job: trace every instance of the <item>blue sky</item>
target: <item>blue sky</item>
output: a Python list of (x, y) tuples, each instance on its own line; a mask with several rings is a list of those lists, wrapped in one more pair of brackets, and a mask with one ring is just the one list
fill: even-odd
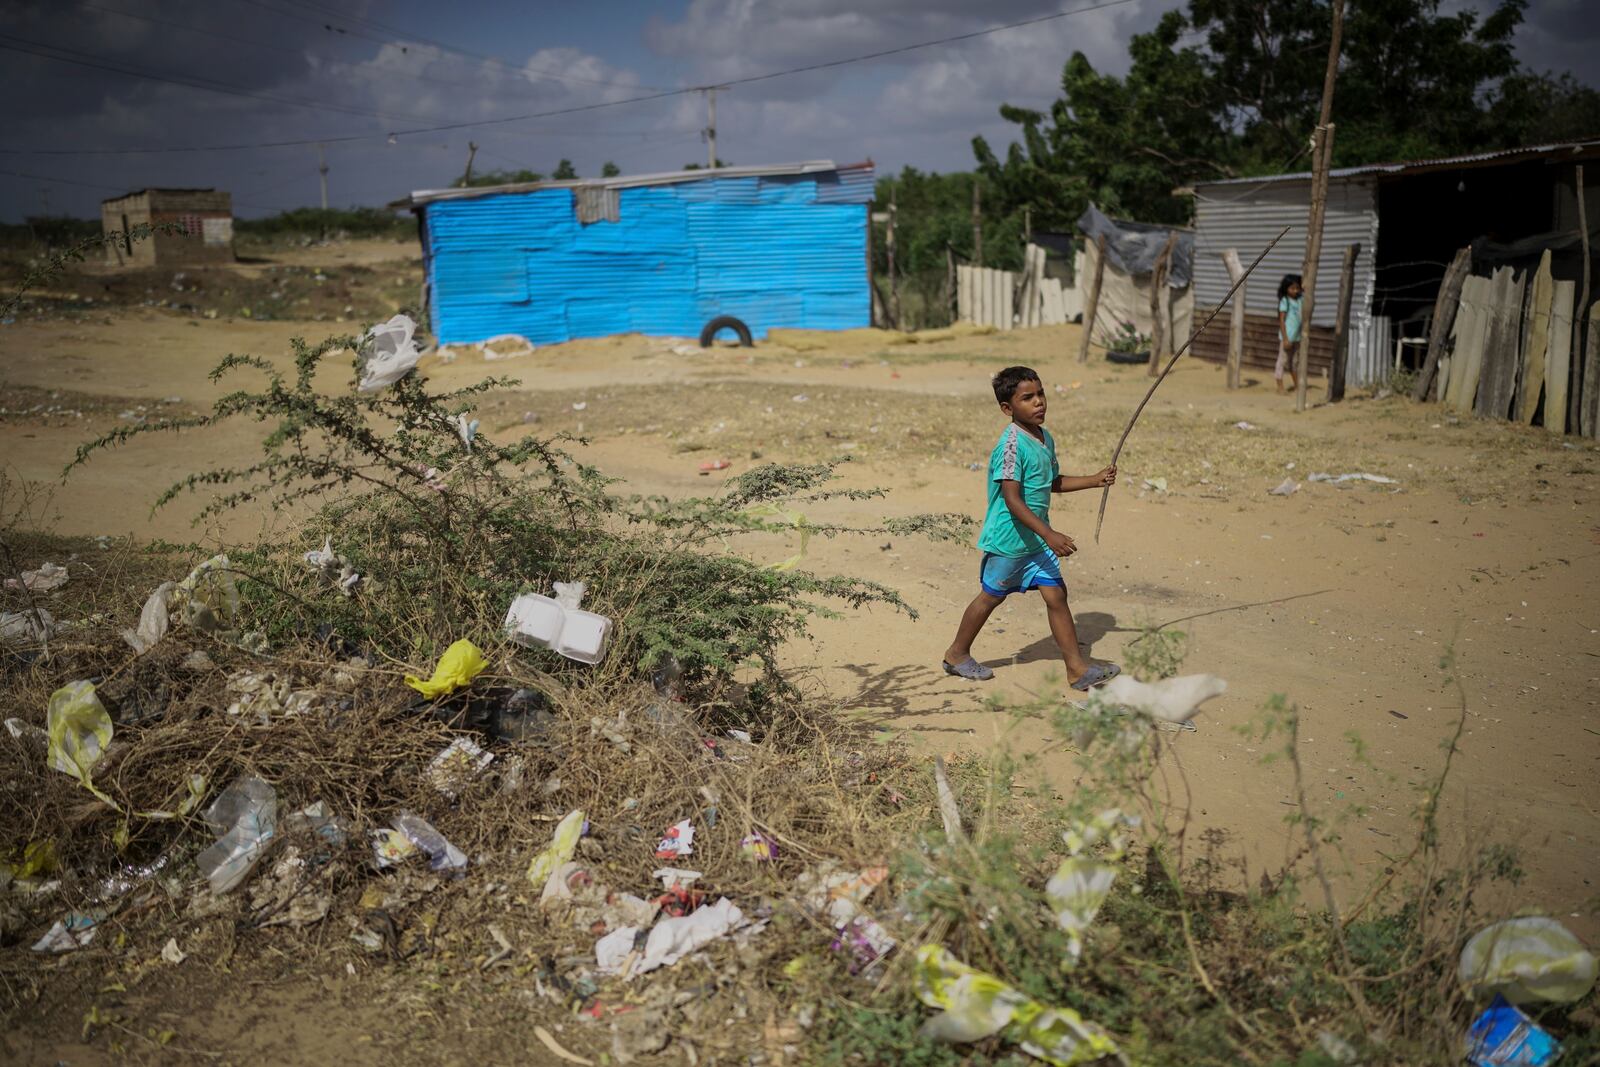
[[(0, 89), (12, 106), (0, 133), (0, 152), (0, 220), (42, 212), (95, 215), (101, 198), (148, 185), (215, 186), (232, 191), (238, 215), (252, 216), (319, 202), (315, 144), (266, 145), (326, 138), (331, 204), (381, 204), (413, 189), (445, 186), (460, 174), (473, 140), (479, 169), (526, 168), (548, 172), (564, 157), (592, 175), (608, 160), (630, 173), (672, 169), (703, 159), (704, 100), (696, 93), (566, 115), (428, 132), (404, 131), (578, 107), (817, 63), (1090, 5), (1091, 0), (683, 0), (580, 3), (366, 0), (9, 0), (0, 14)], [(1181, 0), (1122, 0), (1112, 6), (952, 45), (738, 87), (718, 96), (719, 156), (734, 163), (873, 158), (883, 168), (966, 169), (974, 133), (1005, 144), (1013, 131), (995, 112), (1001, 102), (1041, 106), (1055, 98), (1062, 62), (1077, 48), (1106, 71), (1125, 70), (1127, 40)], [(1600, 4), (1591, 0), (1532, 0), (1519, 46), (1526, 61), (1596, 81)], [(252, 145), (229, 151), (145, 152), (136, 149)], [(1480, 6), (1488, 0), (1446, 0), (1446, 7)]]

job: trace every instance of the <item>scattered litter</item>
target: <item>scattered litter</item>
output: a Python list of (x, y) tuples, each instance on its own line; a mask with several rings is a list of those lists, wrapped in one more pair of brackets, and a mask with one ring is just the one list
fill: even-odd
[(136, 655), (143, 655), (167, 633), (170, 626), (170, 601), (177, 587), (175, 582), (164, 582), (148, 597), (142, 609), (139, 623), (135, 629), (122, 631), (122, 637), (133, 648)]
[(205, 650), (193, 650), (187, 654), (181, 662), (181, 667), (186, 670), (203, 673), (212, 671), (216, 669), (216, 664)]
[(35, 743), (41, 751), (48, 751), (49, 741), (49, 734), (44, 730), (19, 718), (11, 717), (5, 720), (5, 727), (12, 737), (21, 740)]
[(187, 958), (187, 954), (182, 951), (175, 938), (169, 938), (162, 950), (161, 957), (165, 962), (174, 965), (180, 964)]
[(1157, 477), (1155, 478), (1148, 478), (1143, 481), (1143, 487), (1165, 494), (1168, 490), (1167, 480), (1163, 477)]
[(459, 792), (470, 780), (483, 771), (494, 758), (494, 754), (486, 752), (477, 744), (467, 737), (458, 737), (431, 760), (428, 769), (428, 776), (433, 785), (448, 798), (454, 800)]
[(1152, 683), (1142, 683), (1123, 673), (1098, 689), (1096, 695), (1099, 699), (1137, 711), (1156, 719), (1168, 722), (1186, 722), (1197, 714), (1201, 704), (1227, 691), (1226, 681), (1214, 675), (1202, 674), (1175, 677)]
[(183, 623), (205, 633), (220, 633), (232, 630), (237, 618), (240, 600), (227, 555), (219, 554), (200, 564), (172, 591), (169, 609), (176, 609)]
[(570, 861), (585, 827), (585, 814), (580, 808), (569, 812), (556, 827), (550, 845), (534, 857), (530, 864), (527, 874), (529, 881), (542, 890), (553, 874), (563, 865)]
[(226, 894), (246, 878), (277, 833), (277, 795), (271, 785), (256, 776), (240, 776), (222, 791), (204, 813), (204, 820), (220, 838), (196, 857), (196, 864), (215, 895)]
[(393, 384), (412, 370), (421, 358), (414, 340), (416, 325), (411, 318), (403, 314), (396, 314), (388, 322), (373, 326), (362, 339), (362, 348), (369, 351), (362, 367), (358, 389), (363, 393), (375, 392)]
[(728, 469), (732, 464), (726, 459), (717, 460), (704, 462), (700, 464), (698, 469), (700, 474), (707, 475), (714, 472)]
[(581, 412), (585, 410), (588, 402), (584, 401), (572, 403), (572, 410)]
[(740, 729), (729, 729), (727, 732), (730, 738), (741, 743), (749, 745), (754, 743), (752, 734), (748, 731)]
[(480, 420), (476, 419), (469, 420), (466, 414), (457, 414), (455, 422), (458, 435), (461, 439), (466, 450), (470, 456), (473, 446), (473, 442), (477, 434), (480, 424)]
[(1543, 1067), (1556, 1061), (1560, 1054), (1560, 1044), (1523, 1012), (1501, 996), (1497, 996), (1490, 1006), (1474, 1020), (1469, 1029), (1466, 1052), (1468, 1063), (1475, 1067)]
[(97, 924), (102, 916), (97, 914), (73, 912), (55, 923), (31, 948), (33, 952), (59, 954), (76, 950), (92, 942), (97, 932)]
[(436, 699), (466, 685), (487, 667), (487, 663), (479, 649), (470, 640), (461, 639), (450, 645), (438, 662), (431, 678), (425, 681), (413, 675), (405, 675), (404, 682), (428, 699)]
[(47, 716), (48, 760), (52, 768), (75, 777), (98, 796), (104, 796), (92, 783), (92, 771), (109, 747), (113, 734), (113, 723), (89, 681), (73, 681), (55, 691), (49, 699)]
[[(1117, 861), (1125, 855), (1128, 836), (1126, 831), (1138, 827), (1139, 819), (1115, 809), (1106, 809), (1088, 821), (1076, 823), (1062, 834), (1070, 853), (1046, 884), (1045, 894), (1058, 923), (1068, 936), (1068, 955), (1070, 963), (1075, 964), (1081, 958), (1083, 933), (1090, 926), (1109, 893), (1118, 873)], [(1103, 842), (1108, 846), (1103, 855), (1085, 856), (1086, 849)]]
[(568, 583), (556, 582), (554, 586), (555, 598), (533, 593), (520, 594), (509, 606), (504, 625), (511, 639), (528, 647), (548, 648), (567, 658), (593, 665), (603, 660), (613, 626), (610, 617), (579, 609), (586, 588), (583, 582)]
[(631, 977), (674, 964), (686, 956), (712, 942), (728, 935), (746, 923), (744, 913), (725, 897), (682, 917), (662, 919), (651, 929), (642, 955), (627, 972), (626, 976)]
[(1336, 484), (1358, 481), (1364, 481), (1379, 484), (1398, 484), (1396, 479), (1380, 475), (1363, 472), (1356, 472), (1333, 475), (1323, 472), (1310, 474), (1308, 481)]
[(814, 912), (827, 915), (837, 930), (858, 916), (863, 906), (874, 890), (888, 878), (888, 867), (876, 866), (857, 872), (846, 871), (834, 872), (824, 868), (815, 872), (804, 872), (796, 878), (796, 887), (802, 891), (806, 905)]
[(740, 843), (741, 855), (750, 860), (760, 862), (768, 862), (774, 860), (778, 854), (777, 844), (760, 831), (744, 836)]
[(1242, 430), (1248, 431), (1257, 429), (1256, 425), (1242, 420), (1234, 424), (1235, 428)]
[(792, 397), (792, 402), (797, 403), (806, 403), (810, 398), (805, 394), (797, 394)]
[(47, 561), (36, 570), (24, 571), (20, 580), (15, 578), (7, 578), (5, 584), (8, 589), (24, 589), (30, 592), (47, 592), (55, 590), (65, 584), (69, 578), (67, 568)]
[[(461, 871), (467, 866), (467, 858), (426, 820), (409, 812), (402, 811), (391, 819), (391, 825), (416, 851), (420, 851), (428, 860), (430, 869), (437, 871)], [(380, 851), (379, 865), (384, 867), (383, 856)]]
[(695, 829), (690, 819), (685, 819), (668, 828), (656, 848), (655, 855), (657, 859), (672, 860), (693, 854), (692, 842), (695, 835)]
[(52, 615), (42, 607), (18, 612), (0, 612), (0, 645), (19, 645), (40, 644), (50, 639), (56, 631), (56, 624)]
[(1301, 487), (1300, 483), (1296, 482), (1290, 477), (1286, 477), (1278, 486), (1268, 491), (1269, 495), (1282, 496), (1294, 495)]
[(852, 974), (861, 974), (885, 958), (897, 945), (896, 939), (874, 919), (861, 914), (841, 927), (830, 947), (832, 951), (847, 953), (850, 958), (848, 968)]
[(925, 945), (917, 950), (914, 983), (918, 997), (927, 1006), (945, 1009), (924, 1023), (920, 1033), (924, 1038), (952, 1043), (971, 1043), (1000, 1033), (1031, 1055), (1053, 1065), (1081, 1064), (1109, 1056), (1126, 1063), (1114, 1040), (1099, 1027), (1087, 1021), (1071, 1008), (1045, 1006), (989, 974), (970, 968), (938, 945)]
[(634, 926), (625, 926), (613, 930), (597, 940), (595, 950), (598, 971), (603, 974), (612, 975), (621, 974), (627, 969), (629, 957), (633, 955), (639, 928)]
[(1562, 923), (1546, 917), (1527, 917), (1498, 922), (1473, 935), (1462, 950), (1458, 971), (1459, 981), (1474, 995), (1500, 994), (1515, 1005), (1536, 1002), (1573, 1003), (1585, 997), (1596, 982), (1597, 960)]

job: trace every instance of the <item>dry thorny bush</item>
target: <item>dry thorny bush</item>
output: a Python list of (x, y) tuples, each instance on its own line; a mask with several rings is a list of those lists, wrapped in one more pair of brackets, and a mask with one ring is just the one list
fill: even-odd
[[(216, 948), (203, 963), (221, 977), (255, 962), (294, 958), (293, 975), (333, 963), (392, 983), (454, 1017), (472, 1010), (461, 992), (544, 1019), (606, 1023), (564, 1032), (575, 1047), (629, 1056), (668, 1041), (696, 1058), (845, 1063), (953, 1063), (1021, 1055), (998, 1036), (962, 1049), (919, 1037), (910, 950), (933, 941), (1044, 1004), (1067, 1006), (1108, 1029), (1134, 1063), (1338, 1063), (1347, 1044), (1365, 1064), (1451, 1062), (1469, 1011), (1452, 979), (1461, 940), (1484, 922), (1477, 894), (1488, 880), (1516, 877), (1514, 859), (1496, 849), (1445, 864), (1433, 818), (1443, 778), (1426, 794), (1415, 849), (1344, 913), (1330, 889), (1340, 822), (1297, 804), (1301, 854), (1258, 887), (1239, 883), (1219, 842), (1188, 843), (1179, 749), (1125, 718), (1055, 700), (1014, 714), (1045, 723), (1080, 763), (1073, 782), (1050, 782), (1035, 756), (958, 762), (954, 771), (961, 832), (940, 831), (932, 775), (898, 746), (881, 744), (784, 682), (774, 654), (824, 598), (904, 608), (892, 589), (754, 564), (727, 550), (749, 535), (849, 534), (847, 529), (805, 525), (794, 498), (827, 499), (826, 468), (761, 467), (712, 500), (622, 500), (547, 440), (460, 449), (456, 425), (474, 391), (438, 396), (409, 378), (378, 398), (320, 396), (310, 385), (316, 362), (352, 339), (298, 349), (294, 381), (261, 362), (230, 360), (268, 375), (265, 390), (231, 393), (195, 430), (241, 415), (270, 424), (263, 463), (243, 471), (197, 472), (188, 487), (220, 487), (226, 503), (330, 493), (299, 544), (246, 546), (233, 554), (247, 636), (178, 629), (140, 657), (120, 640), (148, 590), (199, 560), (193, 549), (54, 540), (6, 522), (4, 564), (13, 573), (71, 551), (69, 584), (47, 598), (63, 628), (47, 641), (6, 648), (4, 714), (41, 727), (50, 692), (71, 679), (91, 679), (117, 722), (116, 739), (92, 779), (109, 804), (48, 765), (36, 740), (0, 734), (0, 835), (13, 865), (48, 848), (54, 892), (3, 895), (7, 1024), (66, 1025), (55, 992), (111, 974), (125, 996), (168, 936)], [(542, 908), (524, 873), (564, 812), (578, 809), (589, 821), (578, 855), (596, 886), (650, 895), (656, 838), (679, 819), (694, 819), (696, 887), (772, 922), (747, 945), (713, 944), (708, 965), (688, 961), (630, 985), (593, 974), (594, 916), (568, 904)], [(175, 810), (197, 774), (208, 796), (243, 774), (271, 782), (284, 814), (321, 801), (353, 831), (337, 842), (286, 831), (242, 888), (216, 899), (197, 881), (194, 855), (214, 837), (193, 813), (171, 820), (124, 813)], [(1041, 893), (1060, 852), (1057, 832), (1108, 806), (1139, 813), (1142, 827), (1077, 964)], [(496, 631), (509, 596), (569, 576), (590, 581), (592, 606), (617, 616), (620, 636), (604, 668), (590, 671), (507, 643)], [(873, 908), (901, 948), (865, 971), (794, 891), (796, 876), (826, 864), (854, 870), (886, 861), (894, 873)], [(374, 867), (366, 834), (403, 809), (424, 817), (471, 860), (463, 879)], [(482, 642), (491, 665), (464, 693), (430, 703), (401, 683), (459, 635)], [(25, 953), (25, 942), (68, 908), (102, 908), (104, 936), (55, 963)], [(483, 743), (495, 761), (448, 796), (428, 777), (428, 761), (461, 734)], [(299, 560), (327, 534), (364, 578), (347, 597)], [(309, 695), (297, 708), (230, 711), (246, 673)], [(1171, 675), (1182, 658), (1170, 635), (1153, 633), (1134, 646), (1147, 676)], [(1544, 1016), (1580, 1058), (1597, 1050), (1580, 1006)], [(1296, 714), (1279, 703), (1257, 725), (1294, 763)], [(754, 833), (777, 847), (772, 862), (751, 861), (741, 844)], [(501, 714), (516, 689), (537, 693), (519, 718)], [(387, 1035), (397, 1050), (428, 1027), (414, 1021)], [(946, 534), (948, 521), (923, 517), (894, 525)], [(5, 591), (6, 611), (34, 607), (34, 594)], [(115, 432), (105, 446), (176, 425)], [(117, 1047), (123, 1031), (107, 1026), (97, 1036)]]

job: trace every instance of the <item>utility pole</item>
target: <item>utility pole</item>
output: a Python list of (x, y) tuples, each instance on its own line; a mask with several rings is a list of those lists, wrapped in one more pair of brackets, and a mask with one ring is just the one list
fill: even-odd
[(717, 165), (716, 132), (716, 94), (719, 87), (709, 87), (703, 90), (706, 96), (707, 106), (707, 124), (704, 133), (708, 146), (708, 169), (715, 169)]
[(1334, 132), (1331, 114), (1341, 44), (1344, 0), (1332, 0), (1332, 24), (1330, 46), (1317, 126), (1312, 141), (1312, 163), (1313, 171), (1306, 253), (1302, 274), (1303, 298), (1301, 336), (1296, 356), (1296, 411), (1304, 411), (1306, 406), (1310, 340), (1315, 299), (1315, 286), (1322, 241), (1328, 178)]
[(472, 173), (475, 156), (478, 147), (475, 142), (469, 141), (469, 155), (466, 165), (464, 175), (462, 182), (463, 187), (470, 187), (472, 180)]
[(328, 209), (327, 175), (329, 169), (326, 161), (324, 144), (319, 142), (317, 146), (319, 162), (319, 173), (321, 197), (321, 208), (325, 213)]

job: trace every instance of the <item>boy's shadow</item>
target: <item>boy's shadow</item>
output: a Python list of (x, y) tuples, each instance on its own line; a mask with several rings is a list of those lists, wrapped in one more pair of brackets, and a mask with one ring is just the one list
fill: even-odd
[[(1087, 655), (1091, 653), (1094, 645), (1111, 632), (1138, 632), (1133, 628), (1119, 627), (1114, 616), (1105, 612), (1085, 612), (1074, 616), (1080, 646)], [(986, 666), (993, 668), (1045, 661), (1060, 661), (1061, 653), (1053, 637), (1045, 636), (1022, 649), (1012, 656), (985, 661)]]

